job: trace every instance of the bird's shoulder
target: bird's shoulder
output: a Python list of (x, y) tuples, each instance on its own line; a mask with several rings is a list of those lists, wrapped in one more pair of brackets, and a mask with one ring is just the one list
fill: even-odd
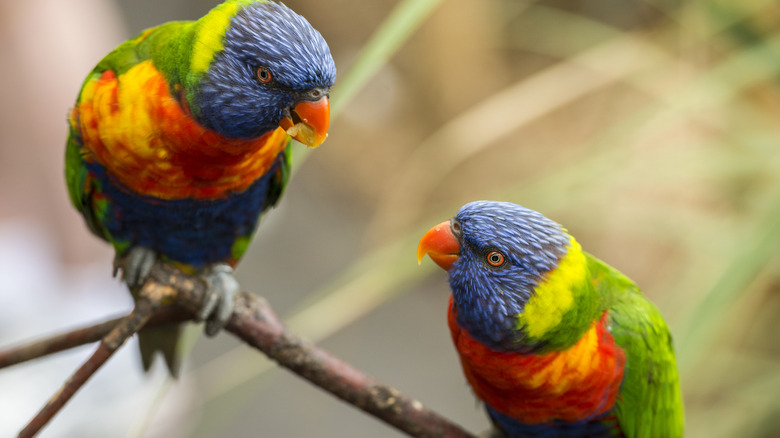
[(100, 60), (91, 72), (87, 79), (98, 77), (107, 71), (111, 71), (118, 77), (138, 64), (156, 58), (164, 57), (164, 53), (159, 53), (166, 50), (165, 45), (185, 43), (181, 40), (185, 35), (188, 28), (194, 24), (190, 21), (173, 21), (145, 29), (135, 36), (122, 43)]

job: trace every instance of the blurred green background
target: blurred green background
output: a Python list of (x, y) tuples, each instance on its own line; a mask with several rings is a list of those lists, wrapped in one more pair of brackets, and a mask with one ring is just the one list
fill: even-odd
[[(780, 2), (766, 1), (581, 0), (577, 1), (461, 0), (354, 1), (290, 0), (285, 3), (309, 19), (330, 44), (340, 75), (332, 95), (334, 118), (327, 143), (316, 151), (296, 153), (298, 168), (281, 206), (267, 216), (238, 273), (243, 288), (265, 296), (292, 328), (348, 362), (478, 433), (488, 425), (463, 378), (445, 325), (446, 275), (428, 261), (416, 266), (416, 241), (427, 228), (454, 215), (462, 204), (479, 199), (508, 200), (537, 210), (566, 226), (587, 250), (631, 276), (663, 312), (675, 337), (685, 401), (688, 437), (770, 437), (780, 435), (780, 256)], [(68, 204), (62, 176), (66, 114), (85, 75), (105, 53), (140, 30), (167, 20), (198, 18), (217, 3), (205, 0), (33, 0), (0, 3), (0, 99), (0, 341), (6, 345), (127, 312), (131, 299), (110, 276), (111, 250), (88, 234), (80, 218)], [(143, 377), (133, 343), (112, 360), (55, 420), (42, 436), (148, 436), (153, 437), (276, 436), (392, 437), (400, 434), (265, 361), (224, 333), (213, 340), (197, 339), (183, 379), (171, 385), (160, 368)], [(0, 372), (0, 434), (17, 432), (89, 352), (91, 347)]]

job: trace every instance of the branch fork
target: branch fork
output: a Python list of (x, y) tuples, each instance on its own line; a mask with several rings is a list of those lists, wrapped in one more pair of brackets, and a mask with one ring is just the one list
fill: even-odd
[[(392, 387), (379, 383), (353, 367), (287, 330), (264, 298), (243, 291), (236, 298), (234, 311), (225, 329), (268, 356), (279, 364), (326, 391), (413, 437), (441, 437), (466, 438), (474, 436), (449, 420), (426, 408), (419, 401), (408, 398)], [(148, 324), (154, 325), (194, 320), (203, 300), (207, 296), (205, 283), (166, 263), (158, 262), (153, 266), (131, 313), (123, 317), (0, 353), (0, 368), (90, 342), (102, 338), (97, 349), (18, 435), (25, 438), (35, 436), (100, 367), (134, 334)]]

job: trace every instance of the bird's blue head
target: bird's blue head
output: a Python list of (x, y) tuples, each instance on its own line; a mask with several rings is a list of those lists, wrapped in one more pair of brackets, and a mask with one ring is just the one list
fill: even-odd
[(281, 3), (244, 0), (232, 0), (222, 4), (196, 23), (193, 41), (191, 68), (197, 83), (189, 98), (192, 113), (201, 124), (229, 138), (245, 139), (256, 138), (280, 126), (296, 139), (309, 146), (316, 147), (326, 138), (329, 121), (329, 91), (335, 80), (336, 68), (325, 39), (305, 19)]
[(560, 324), (565, 313), (571, 309), (574, 296), (567, 288), (580, 286), (580, 274), (585, 273), (585, 259), (577, 243), (561, 226), (537, 212), (512, 203), (488, 201), (478, 201), (464, 205), (455, 217), (432, 228), (422, 239), (418, 248), (418, 261), (426, 254), (449, 273), (449, 279), (459, 325), (468, 331), (471, 336), (496, 351), (540, 351), (547, 348), (549, 331)]

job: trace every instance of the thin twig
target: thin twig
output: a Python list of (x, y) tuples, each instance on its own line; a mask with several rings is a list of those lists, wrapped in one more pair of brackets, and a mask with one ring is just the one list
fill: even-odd
[(89, 359), (67, 380), (63, 386), (46, 404), (19, 434), (19, 438), (27, 438), (35, 436), (61, 409), (86, 382), (133, 334), (137, 333), (159, 308), (164, 298), (170, 296), (174, 292), (170, 287), (151, 282), (147, 282), (142, 289), (133, 311), (127, 316), (121, 319), (102, 340), (97, 349)]
[[(117, 317), (106, 321), (75, 329), (65, 333), (59, 334), (32, 342), (8, 348), (0, 352), (0, 369), (81, 346), (87, 344), (100, 341), (105, 336), (121, 321), (123, 317)], [(144, 326), (152, 327), (164, 324), (175, 324), (191, 319), (190, 315), (177, 308), (171, 307), (163, 307)]]
[(30, 360), (45, 356), (86, 344), (99, 341), (104, 336), (123, 319), (119, 317), (104, 322), (73, 330), (67, 333), (60, 334), (41, 340), (27, 344), (9, 348), (0, 352), (0, 368), (4, 368)]

